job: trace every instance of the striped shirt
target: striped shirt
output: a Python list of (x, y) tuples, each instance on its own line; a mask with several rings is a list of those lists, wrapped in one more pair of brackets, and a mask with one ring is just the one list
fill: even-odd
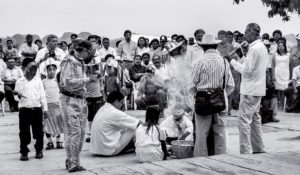
[[(204, 54), (203, 59), (202, 59), (194, 66), (192, 71), (191, 88), (195, 91), (201, 91), (213, 89), (222, 88), (223, 84), (224, 68), (225, 68), (224, 64), (224, 60), (220, 55), (220, 53), (216, 50), (207, 50)], [(225, 82), (225, 88), (226, 92), (228, 95), (232, 93), (234, 89), (234, 81), (230, 70), (230, 66), (228, 62), (229, 61), (225, 61), (226, 65)]]

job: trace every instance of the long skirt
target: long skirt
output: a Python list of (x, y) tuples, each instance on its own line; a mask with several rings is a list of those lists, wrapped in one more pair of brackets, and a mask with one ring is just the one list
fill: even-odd
[(64, 124), (63, 123), (63, 118), (62, 118), (60, 109), (59, 102), (55, 103), (48, 103), (48, 113), (49, 117), (44, 120), (44, 132), (53, 136), (57, 136), (63, 133)]

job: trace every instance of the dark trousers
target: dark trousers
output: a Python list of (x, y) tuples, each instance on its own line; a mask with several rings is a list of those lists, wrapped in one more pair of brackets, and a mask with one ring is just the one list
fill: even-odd
[(92, 122), (96, 114), (100, 108), (101, 107), (103, 106), (105, 102), (104, 103), (103, 97), (89, 97), (87, 98), (86, 98), (88, 109), (88, 121), (91, 122)]
[(5, 92), (5, 97), (9, 104), (10, 108), (14, 108), (17, 109), (18, 107), (18, 103), (14, 98), (14, 94), (13, 94), (15, 86), (15, 84), (5, 84), (4, 88)]
[(43, 128), (43, 113), (41, 108), (21, 108), (19, 112), (19, 127), (20, 149), (20, 153), (25, 154), (29, 152), (29, 150), (27, 146), (30, 144), (31, 140), (30, 126), (31, 126), (33, 137), (36, 141), (35, 145), (34, 146), (36, 150), (37, 151), (41, 151), (43, 148), (43, 135), (44, 137)]
[(296, 98), (295, 101), (293, 108), (295, 113), (300, 113), (300, 86), (298, 86), (297, 89), (298, 93)]
[[(0, 91), (0, 104), (4, 98), (4, 96), (5, 96), (3, 92)], [(2, 107), (4, 107), (3, 105)]]

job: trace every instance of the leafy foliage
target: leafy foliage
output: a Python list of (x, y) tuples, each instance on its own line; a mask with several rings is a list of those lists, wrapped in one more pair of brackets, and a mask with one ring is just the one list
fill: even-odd
[[(268, 15), (270, 18), (274, 16), (278, 15), (283, 18), (281, 19), (284, 21), (289, 21), (291, 17), (290, 18), (290, 14), (294, 13), (298, 13), (296, 14), (300, 15), (300, 1), (298, 0), (261, 0), (262, 2), (265, 6), (270, 8), (269, 12), (268, 10)], [(234, 3), (239, 4), (239, 3), (245, 1), (243, 0), (234, 0)]]

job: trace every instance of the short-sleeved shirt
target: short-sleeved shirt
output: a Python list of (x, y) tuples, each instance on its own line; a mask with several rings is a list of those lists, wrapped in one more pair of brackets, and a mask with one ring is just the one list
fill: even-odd
[(31, 46), (30, 46), (26, 43), (24, 43), (20, 45), (19, 52), (19, 57), (22, 57), (24, 60), (24, 57), (22, 56), (22, 52), (29, 53), (37, 53), (38, 51), (38, 46), (35, 44), (33, 42)]
[(292, 79), (296, 81), (296, 87), (299, 87), (300, 85), (300, 65), (298, 66), (296, 66), (293, 70)]
[(127, 41), (123, 40), (119, 45), (119, 47), (117, 49), (117, 55), (121, 57), (123, 60), (128, 61), (134, 61), (134, 57), (137, 46), (135, 42), (131, 41), (128, 43)]
[(117, 109), (109, 103), (105, 103), (98, 111), (93, 121), (91, 131), (91, 135), (90, 152), (101, 155), (115, 155), (121, 146), (125, 146), (121, 144), (121, 140), (122, 132), (126, 132), (128, 130), (134, 131), (137, 127), (139, 120), (135, 118), (130, 116), (124, 112)]
[(9, 81), (13, 80), (17, 80), (23, 76), (23, 72), (22, 72), (21, 68), (17, 67), (15, 67), (12, 69), (6, 68), (3, 73), (2, 79), (11, 80)]

